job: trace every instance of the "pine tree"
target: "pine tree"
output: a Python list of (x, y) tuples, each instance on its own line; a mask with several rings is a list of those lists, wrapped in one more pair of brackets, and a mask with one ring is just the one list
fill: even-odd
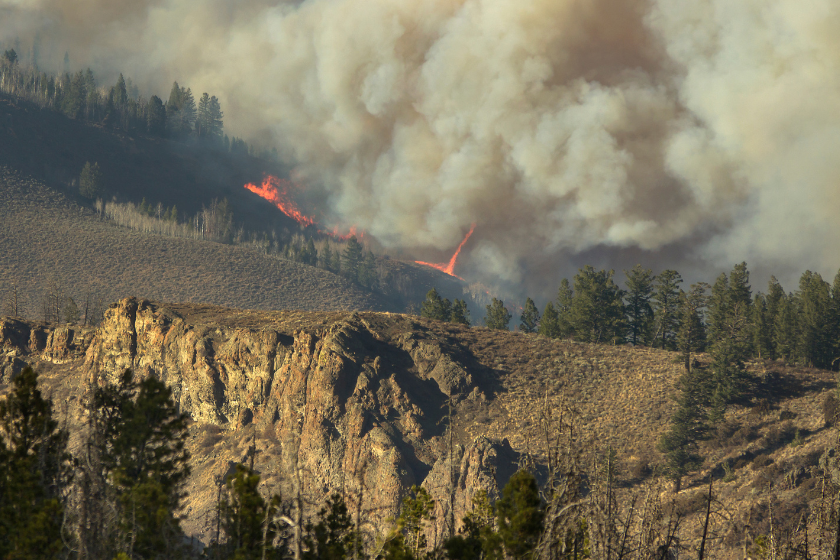
[(819, 274), (806, 271), (800, 279), (800, 295), (799, 332), (800, 340), (798, 346), (806, 364), (820, 368), (829, 368), (833, 359), (834, 340), (830, 339), (832, 328), (830, 315), (831, 309), (830, 287)]
[(449, 321), (452, 313), (452, 305), (449, 300), (441, 297), (434, 287), (427, 294), (425, 299), (421, 305), (420, 316), (423, 317), (440, 321)]
[(649, 343), (654, 313), (650, 302), (653, 295), (653, 287), (654, 277), (650, 269), (643, 269), (639, 263), (633, 269), (624, 271), (627, 277), (626, 284), (625, 305), (627, 320), (629, 342), (635, 346)]
[(374, 290), (378, 288), (377, 264), (375, 256), (372, 251), (369, 250), (365, 252), (364, 258), (359, 265), (358, 278), (358, 282), (369, 289)]
[(570, 314), (571, 325), (577, 339), (584, 342), (615, 342), (623, 338), (625, 326), (624, 319), (625, 313), (621, 290), (615, 285), (612, 279), (614, 271), (596, 271), (591, 265), (585, 265), (574, 278), (574, 291)]
[(117, 107), (123, 107), (127, 103), (128, 99), (128, 93), (127, 93), (125, 80), (122, 74), (120, 74), (117, 83), (113, 88), (111, 94), (113, 101)]
[(189, 454), (185, 447), (188, 415), (179, 412), (171, 391), (166, 385), (151, 377), (136, 383), (132, 371), (127, 370), (121, 375), (119, 385), (96, 389), (94, 397), (94, 411), (101, 417), (102, 435), (95, 443), (101, 445), (100, 454), (103, 466), (116, 496), (120, 533), (116, 538), (119, 551), (145, 558), (176, 555), (183, 547), (183, 535), (176, 512), (180, 510), (184, 494), (183, 487), (190, 470), (188, 463)]
[(207, 113), (207, 135), (211, 138), (218, 140), (223, 136), (223, 114), (218, 100), (215, 96), (211, 96), (208, 104)]
[(320, 260), (320, 266), (326, 270), (332, 270), (332, 264), (333, 254), (332, 249), (330, 245), (329, 240), (326, 240), (322, 249), (319, 256)]
[(508, 326), (512, 315), (505, 307), (503, 301), (493, 298), (492, 303), (486, 306), (486, 315), (484, 319), (485, 326), (490, 329), (497, 330), (508, 330)]
[(538, 333), (549, 338), (559, 338), (561, 335), (561, 331), (559, 323), (559, 318), (552, 302), (548, 302), (545, 308), (540, 321)]
[(763, 294), (759, 293), (755, 295), (752, 307), (752, 315), (751, 322), (753, 351), (759, 359), (768, 359), (771, 353), (772, 341), (772, 324), (769, 319), (767, 299)]
[(660, 348), (671, 350), (676, 349), (676, 338), (680, 320), (680, 293), (679, 284), (683, 283), (680, 274), (674, 270), (666, 270), (656, 276), (652, 298), (656, 330), (656, 339), (654, 345)]
[(709, 284), (701, 283), (693, 284), (688, 293), (681, 293), (681, 320), (677, 338), (677, 348), (682, 355), (686, 370), (691, 372), (692, 353), (702, 351), (705, 347), (706, 334), (703, 319), (703, 311), (707, 305), (708, 299), (706, 293)]
[[(671, 419), (671, 427), (661, 438), (658, 444), (658, 449), (666, 455), (666, 467), (668, 475), (673, 480), (675, 493), (680, 491), (682, 478), (689, 472), (700, 467), (702, 459), (697, 452), (698, 442), (704, 438), (707, 430), (704, 402), (704, 384), (698, 371), (686, 371), (679, 380), (679, 395), (677, 399), (677, 407)], [(693, 287), (692, 292), (696, 291)]]
[(435, 503), (424, 487), (412, 486), (409, 496), (404, 497), (400, 515), (395, 526), (387, 536), (380, 557), (385, 560), (410, 560), (421, 557), (420, 553), (426, 550), (427, 546), (426, 533), (428, 523), (434, 520), (433, 514)]
[(18, 58), (17, 52), (13, 49), (9, 49), (4, 52), (4, 60), (8, 65), (13, 66), (17, 64)]
[(840, 270), (834, 278), (830, 292), (830, 306), (828, 315), (829, 325), (829, 330), (828, 337), (831, 344), (831, 353), (832, 357), (831, 368), (836, 370), (838, 366), (840, 351)]
[(558, 317), (558, 325), (559, 333), (558, 337), (567, 338), (574, 335), (574, 330), (572, 324), (571, 312), (574, 293), (570, 285), (569, 280), (564, 278), (561, 282), (558, 292), (556, 312)]
[(770, 344), (767, 357), (770, 359), (776, 359), (779, 357), (776, 349), (775, 338), (775, 327), (780, 308), (781, 302), (786, 296), (783, 289), (775, 277), (771, 276), (768, 286), (768, 292), (766, 297), (767, 311), (767, 320), (770, 333)]
[(195, 130), (198, 137), (202, 138), (208, 135), (209, 123), (209, 94), (204, 92), (198, 102), (197, 115), (195, 125)]
[(799, 356), (798, 350), (799, 332), (799, 298), (794, 294), (790, 293), (782, 298), (779, 303), (774, 326), (774, 345), (777, 358), (782, 358), (789, 363), (794, 363)]
[(536, 480), (533, 475), (526, 471), (521, 470), (514, 474), (504, 488), (500, 499), (496, 502), (497, 520), (500, 535), (508, 556), (514, 558), (527, 558), (538, 542), (542, 531), (542, 524), (544, 513)]
[(63, 311), (64, 321), (69, 324), (78, 324), (80, 317), (80, 312), (77, 305), (73, 299), (74, 298), (68, 298)]
[(94, 163), (86, 162), (81, 172), (79, 182), (79, 190), (81, 195), (90, 199), (94, 199), (102, 194), (103, 184), (102, 175), (98, 163)]
[(210, 548), (208, 558), (214, 558), (221, 554), (227, 558), (262, 560), (262, 558), (279, 560), (284, 557), (285, 547), (274, 547), (274, 542), (282, 528), (278, 519), (281, 503), (280, 497), (276, 494), (266, 500), (259, 491), (260, 475), (242, 464), (237, 464), (235, 472), (226, 480), (226, 494), (218, 505), (221, 523), (226, 538), (224, 543), (213, 543)]
[(147, 108), (147, 129), (150, 134), (157, 136), (164, 136), (166, 129), (166, 110), (162, 101), (158, 96), (154, 95), (150, 98)]
[(4, 437), (0, 437), (0, 557), (25, 559), (58, 558), (64, 548), (61, 531), (64, 514), (63, 498), (70, 480), (69, 455), (67, 451), (68, 433), (58, 427), (58, 422), (52, 418), (52, 401), (43, 398), (37, 386), (39, 376), (28, 366), (13, 379), (11, 391), (0, 403), (0, 426)]
[(318, 512), (318, 522), (314, 524), (307, 524), (304, 540), (307, 549), (303, 555), (303, 560), (344, 560), (355, 556), (361, 557), (362, 553), (360, 536), (355, 533), (353, 521), (348, 512), (347, 506), (340, 494), (335, 493), (327, 498), (325, 506)]
[(452, 310), (449, 319), (451, 323), (462, 324), (469, 326), (470, 324), (470, 314), (465, 300), (455, 299), (452, 306)]
[(342, 256), (342, 273), (357, 282), (359, 275), (359, 268), (362, 262), (363, 258), (364, 249), (355, 236), (351, 236), (348, 240)]
[(540, 314), (535, 304), (529, 296), (526, 300), (524, 308), (520, 318), (520, 323), (519, 330), (528, 333), (532, 333), (536, 332), (540, 321)]

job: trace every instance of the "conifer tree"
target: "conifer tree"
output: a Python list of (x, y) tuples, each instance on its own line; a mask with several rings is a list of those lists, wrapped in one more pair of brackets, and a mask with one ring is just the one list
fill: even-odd
[(500, 535), (508, 556), (514, 558), (527, 558), (538, 542), (541, 533), (544, 513), (536, 480), (533, 475), (526, 471), (521, 470), (514, 474), (504, 488), (500, 499), (496, 502), (497, 520)]
[(672, 350), (676, 348), (676, 338), (680, 320), (680, 293), (679, 284), (683, 283), (680, 274), (674, 270), (664, 270), (655, 279), (654, 288), (651, 300), (653, 306), (656, 329), (656, 333), (654, 345), (660, 348)]
[(327, 270), (332, 270), (332, 264), (333, 254), (332, 249), (330, 245), (329, 240), (326, 240), (322, 249), (319, 256), (320, 262), (321, 267)]
[(209, 134), (208, 130), (209, 126), (208, 119), (209, 121), (209, 94), (204, 92), (199, 100), (197, 108), (197, 115), (195, 125), (196, 134), (199, 138), (203, 138)]
[(520, 323), (519, 330), (528, 333), (533, 333), (537, 331), (540, 319), (540, 314), (535, 304), (529, 296), (526, 300), (520, 319)]
[(573, 298), (574, 294), (568, 279), (564, 278), (561, 281), (558, 293), (556, 310), (558, 321), (559, 337), (566, 338), (570, 337), (574, 335), (571, 314)]
[(58, 427), (58, 423), (52, 416), (52, 400), (43, 398), (37, 385), (38, 375), (28, 366), (13, 379), (11, 392), (0, 401), (0, 426), (2, 433), (0, 440), (0, 557), (25, 559), (58, 558), (64, 547), (61, 534), (64, 512), (63, 497), (70, 481), (69, 456), (67, 452), (68, 433)]
[(449, 300), (441, 297), (434, 287), (427, 294), (425, 299), (421, 305), (420, 316), (423, 317), (440, 321), (449, 321), (452, 313), (452, 305)]
[(128, 99), (128, 93), (127, 93), (125, 80), (122, 74), (120, 74), (116, 85), (112, 88), (111, 97), (113, 101), (117, 107), (123, 107), (127, 103)]
[(621, 290), (615, 285), (612, 279), (614, 271), (596, 271), (591, 265), (585, 265), (574, 278), (574, 291), (570, 313), (570, 322), (576, 338), (584, 342), (615, 342), (623, 338), (625, 326), (624, 319), (625, 313)]
[(180, 510), (184, 494), (183, 487), (190, 470), (188, 463), (189, 454), (185, 447), (187, 432), (187, 414), (178, 412), (178, 405), (173, 401), (171, 390), (152, 376), (137, 383), (131, 371), (127, 370), (121, 375), (119, 384), (97, 389), (94, 396), (94, 410), (101, 417), (102, 435), (96, 442), (101, 448), (99, 452), (104, 470), (116, 496), (120, 533), (114, 537), (117, 551), (126, 553), (130, 557), (148, 558), (177, 556), (183, 549), (183, 535), (176, 512)]
[(364, 253), (363, 246), (359, 242), (355, 236), (351, 236), (348, 240), (342, 256), (342, 273), (357, 282), (359, 275), (359, 269), (364, 257)]
[(307, 549), (303, 555), (303, 560), (344, 560), (348, 558), (362, 557), (361, 540), (354, 530), (354, 525), (344, 501), (340, 494), (336, 493), (327, 498), (325, 506), (318, 512), (318, 522), (314, 524), (307, 524), (304, 540)]
[(162, 101), (157, 95), (152, 95), (147, 106), (147, 120), (146, 124), (148, 133), (157, 136), (164, 136), (166, 129), (166, 110)]
[(227, 558), (263, 560), (268, 559), (279, 560), (285, 557), (285, 546), (274, 546), (274, 542), (282, 528), (277, 518), (280, 513), (281, 501), (279, 495), (273, 495), (267, 501), (259, 491), (260, 475), (244, 465), (238, 464), (235, 472), (226, 480), (226, 493), (218, 505), (221, 524), (225, 534), (225, 542), (211, 544), (209, 559), (221, 553)]
[(759, 359), (768, 359), (771, 353), (772, 341), (772, 324), (769, 320), (769, 315), (767, 303), (767, 299), (764, 294), (758, 293), (754, 298), (752, 308), (752, 319), (751, 317), (753, 351)]
[(486, 306), (486, 315), (484, 319), (485, 326), (490, 329), (495, 330), (508, 330), (508, 326), (512, 315), (504, 306), (504, 302), (496, 298), (493, 298), (492, 303)]
[(775, 327), (780, 308), (781, 302), (786, 296), (785, 292), (775, 277), (771, 276), (768, 286), (768, 292), (766, 297), (767, 311), (767, 321), (770, 334), (770, 343), (767, 357), (770, 359), (776, 359), (778, 356), (776, 349), (775, 338)]
[(13, 48), (5, 51), (4, 54), (4, 60), (8, 65), (13, 66), (17, 64), (18, 58), (17, 52)]
[(627, 319), (629, 342), (635, 346), (649, 343), (654, 313), (651, 304), (653, 293), (654, 276), (650, 269), (643, 269), (639, 263), (633, 269), (624, 271), (627, 277), (626, 282), (625, 306)]
[(824, 368), (830, 367), (833, 359), (834, 340), (830, 339), (833, 329), (830, 316), (831, 308), (830, 287), (817, 272), (805, 271), (800, 280), (799, 299), (800, 303), (799, 316), (799, 331), (800, 341), (797, 345), (806, 364), (813, 367)]
[(377, 265), (375, 257), (372, 251), (369, 250), (365, 252), (364, 257), (359, 266), (358, 281), (361, 285), (373, 290), (377, 289), (378, 285)]
[(798, 357), (799, 327), (799, 298), (791, 292), (780, 299), (774, 325), (774, 344), (776, 356), (783, 359), (789, 363), (794, 363)]
[(452, 310), (450, 316), (450, 322), (458, 324), (470, 325), (470, 314), (465, 300), (455, 299), (452, 305)]
[(79, 190), (81, 195), (90, 199), (94, 199), (102, 194), (103, 184), (102, 175), (98, 163), (94, 163), (86, 162), (81, 172), (79, 182)]
[(703, 319), (703, 312), (707, 304), (708, 298), (706, 294), (709, 285), (703, 282), (692, 285), (688, 293), (681, 293), (681, 320), (677, 338), (677, 348), (683, 357), (685, 369), (690, 372), (692, 361), (692, 353), (702, 351), (705, 347), (706, 334)]
[[(687, 473), (698, 468), (702, 463), (702, 459), (697, 452), (698, 442), (704, 438), (707, 431), (704, 392), (704, 384), (699, 371), (686, 371), (679, 380), (679, 395), (677, 399), (677, 407), (671, 419), (671, 427), (661, 438), (658, 444), (658, 449), (666, 455), (666, 467), (668, 475), (673, 480), (675, 493), (680, 491), (682, 479)], [(693, 287), (690, 293), (696, 291)]]
[(558, 338), (561, 336), (561, 332), (558, 315), (552, 302), (548, 302), (545, 308), (540, 321), (538, 333), (549, 338)]

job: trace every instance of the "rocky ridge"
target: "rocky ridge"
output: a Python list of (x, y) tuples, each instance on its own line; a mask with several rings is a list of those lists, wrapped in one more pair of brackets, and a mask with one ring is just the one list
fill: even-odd
[(412, 485), (423, 485), (436, 500), (436, 539), (444, 533), (453, 487), (454, 519), (460, 519), (478, 492), (485, 489), (492, 499), (520, 464), (539, 470), (545, 459), (542, 433), (548, 421), (574, 421), (582, 459), (592, 464), (610, 448), (617, 452), (623, 493), (661, 492), (664, 500), (674, 499), (687, 517), (686, 543), (693, 539), (709, 474), (718, 478), (716, 496), (728, 513), (718, 529), (725, 547), (738, 550), (750, 535), (766, 534), (771, 500), (794, 522), (820, 489), (820, 457), (837, 442), (835, 432), (824, 425), (821, 403), (835, 385), (833, 373), (766, 362), (749, 364), (757, 375), (756, 406), (734, 405), (700, 449), (706, 460), (703, 470), (687, 478), (679, 495), (671, 497), (665, 481), (649, 474), (660, 458), (654, 447), (674, 408), (670, 396), (682, 366), (673, 354), (658, 350), (557, 341), (538, 336), (451, 325), (398, 314), (366, 312), (281, 312), (247, 311), (192, 304), (163, 304), (129, 298), (112, 305), (98, 329), (0, 319), (0, 395), (26, 363), (37, 368), (43, 385), (81, 444), (85, 414), (80, 404), (91, 385), (113, 382), (126, 367), (141, 376), (156, 375), (170, 385), (181, 408), (192, 417), (188, 444), (192, 457), (184, 526), (189, 533), (206, 542), (214, 537), (215, 481), (237, 462), (252, 461), (262, 476), (265, 492), (278, 492), (288, 500), (298, 485), (310, 513), (318, 509), (330, 491), (343, 491), (352, 511), (363, 511), (369, 536), (385, 531)]

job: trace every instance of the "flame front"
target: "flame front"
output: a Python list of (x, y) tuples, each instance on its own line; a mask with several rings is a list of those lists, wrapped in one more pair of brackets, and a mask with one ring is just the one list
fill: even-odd
[(463, 278), (454, 274), (454, 270), (458, 256), (464, 246), (474, 231), (475, 227), (475, 223), (473, 223), (470, 230), (466, 235), (451, 258), (448, 263), (429, 263), (421, 261), (415, 261), (415, 263), (434, 268), (439, 270), (451, 276), (464, 280)]
[(287, 216), (296, 221), (303, 226), (310, 226), (316, 223), (313, 219), (304, 215), (290, 197), (288, 193), (288, 188), (291, 183), (268, 174), (263, 180), (260, 186), (249, 183), (243, 187), (272, 203)]

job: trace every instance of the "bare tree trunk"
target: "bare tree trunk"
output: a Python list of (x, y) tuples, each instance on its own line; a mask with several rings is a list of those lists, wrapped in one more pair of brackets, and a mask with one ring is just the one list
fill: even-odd
[(707, 502), (707, 510), (704, 525), (698, 557), (698, 560), (703, 560), (704, 556), (709, 524), (712, 498), (713, 480), (712, 474), (710, 473), (710, 478)]

